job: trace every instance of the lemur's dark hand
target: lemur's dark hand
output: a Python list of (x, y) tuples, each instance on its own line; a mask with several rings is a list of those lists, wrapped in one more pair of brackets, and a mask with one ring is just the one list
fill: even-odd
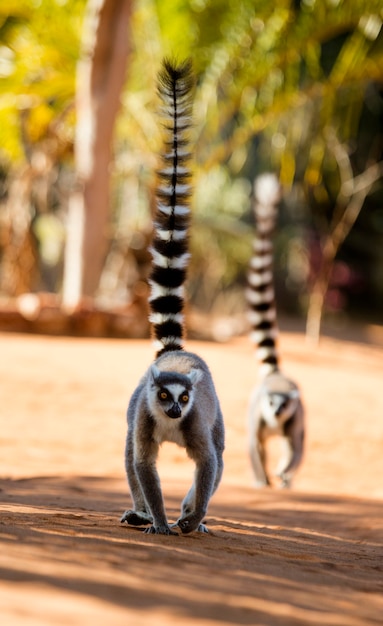
[(177, 521), (177, 525), (181, 530), (182, 534), (188, 534), (196, 530), (200, 530), (199, 526), (204, 526), (205, 530), (203, 532), (207, 531), (206, 527), (202, 524), (201, 525), (202, 518), (194, 513), (191, 513), (181, 518)]

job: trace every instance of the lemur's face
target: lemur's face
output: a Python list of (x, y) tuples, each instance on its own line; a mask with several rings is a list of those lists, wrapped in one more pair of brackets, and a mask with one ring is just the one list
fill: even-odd
[(163, 411), (169, 418), (176, 419), (181, 417), (185, 412), (190, 401), (190, 393), (191, 389), (177, 383), (165, 385), (160, 385), (157, 392), (157, 399)]
[(298, 399), (297, 392), (296, 394), (295, 390), (290, 393), (281, 393), (269, 392), (262, 397), (262, 414), (266, 422), (273, 427), (280, 425), (292, 416), (295, 412), (297, 407)]
[(151, 369), (151, 373), (150, 384), (151, 388), (150, 397), (150, 407), (154, 415), (160, 416), (161, 415), (171, 419), (179, 419), (185, 416), (190, 410), (193, 404), (195, 390), (195, 386), (201, 378), (202, 372), (193, 368), (190, 373), (186, 374), (176, 372), (160, 371), (154, 364)]

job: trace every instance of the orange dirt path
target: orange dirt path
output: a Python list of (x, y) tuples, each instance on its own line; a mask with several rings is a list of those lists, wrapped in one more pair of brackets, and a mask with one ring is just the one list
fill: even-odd
[[(208, 517), (209, 535), (196, 534), (174, 537), (144, 535), (140, 530), (119, 525), (119, 517), (130, 503), (124, 472), (125, 412), (129, 396), (154, 355), (150, 341), (55, 338), (6, 334), (0, 335), (1, 344), (0, 575), (0, 616), (6, 626), (99, 626), (187, 626), (216, 624), (360, 626), (383, 624), (383, 347), (326, 338), (314, 352), (299, 333), (282, 333), (281, 346), (284, 370), (301, 384), (307, 412), (307, 443), (304, 461), (292, 490), (254, 490), (247, 451), (246, 414), (249, 394), (257, 376), (252, 347), (245, 337), (223, 345), (189, 341), (186, 348), (197, 352), (210, 364), (226, 421), (225, 471), (222, 483), (211, 503)], [(172, 444), (162, 446), (159, 467), (170, 521), (177, 518), (181, 500), (189, 485), (194, 467), (181, 449)], [(277, 450), (271, 445), (272, 459)]]

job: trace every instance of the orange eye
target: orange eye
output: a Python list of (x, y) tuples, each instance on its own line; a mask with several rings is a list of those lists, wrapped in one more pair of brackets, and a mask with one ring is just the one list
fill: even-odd
[(164, 391), (160, 393), (160, 397), (162, 400), (166, 400), (168, 396), (167, 392), (164, 392)]
[(189, 396), (187, 394), (183, 394), (181, 398), (182, 402), (187, 403), (189, 399)]

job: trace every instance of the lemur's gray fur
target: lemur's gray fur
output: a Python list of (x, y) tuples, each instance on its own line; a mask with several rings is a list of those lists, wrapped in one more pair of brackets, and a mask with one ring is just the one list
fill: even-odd
[[(183, 350), (183, 325), (184, 285), (188, 256), (187, 238), (189, 218), (188, 200), (190, 196), (189, 172), (186, 166), (189, 156), (186, 132), (190, 125), (190, 95), (193, 82), (190, 61), (177, 66), (165, 59), (158, 86), (165, 110), (167, 138), (163, 157), (164, 165), (159, 174), (163, 185), (157, 190), (157, 209), (155, 217), (155, 232), (152, 247), (153, 260), (151, 277), (150, 316), (158, 350), (155, 360), (141, 380), (131, 398), (128, 409), (128, 431), (126, 443), (125, 466), (134, 507), (123, 514), (121, 521), (136, 526), (148, 526), (144, 532), (171, 535), (179, 534), (173, 530), (178, 527), (184, 534), (195, 530), (207, 532), (204, 520), (210, 499), (221, 479), (223, 469), (224, 429), (222, 414), (212, 378), (207, 365), (199, 356)], [(180, 517), (174, 525), (168, 524), (156, 462), (160, 445), (166, 441), (173, 442), (185, 448), (188, 455), (196, 464), (194, 482), (182, 503)]]
[(278, 204), (280, 197), (279, 183), (273, 175), (262, 175), (255, 184), (255, 212), (257, 232), (253, 245), (253, 254), (250, 265), (248, 290), (249, 316), (252, 326), (251, 336), (256, 348), (256, 355), (260, 363), (261, 380), (252, 393), (249, 412), (249, 441), (250, 457), (256, 486), (261, 487), (271, 484), (266, 468), (266, 441), (270, 436), (277, 435), (281, 438), (282, 451), (276, 473), (282, 487), (290, 487), (295, 470), (300, 464), (303, 455), (304, 435), (304, 411), (298, 386), (281, 372), (279, 368), (276, 341), (278, 333), (275, 298), (273, 283), (273, 252), (272, 233), (274, 229)]
[(303, 452), (304, 430), (304, 413), (299, 390), (296, 384), (279, 371), (275, 371), (265, 376), (263, 380), (254, 390), (250, 401), (249, 418), (249, 440), (250, 456), (256, 487), (263, 487), (271, 484), (266, 471), (266, 441), (270, 436), (279, 435), (281, 442), (281, 453), (276, 473), (282, 487), (289, 487), (295, 471), (300, 464)]

